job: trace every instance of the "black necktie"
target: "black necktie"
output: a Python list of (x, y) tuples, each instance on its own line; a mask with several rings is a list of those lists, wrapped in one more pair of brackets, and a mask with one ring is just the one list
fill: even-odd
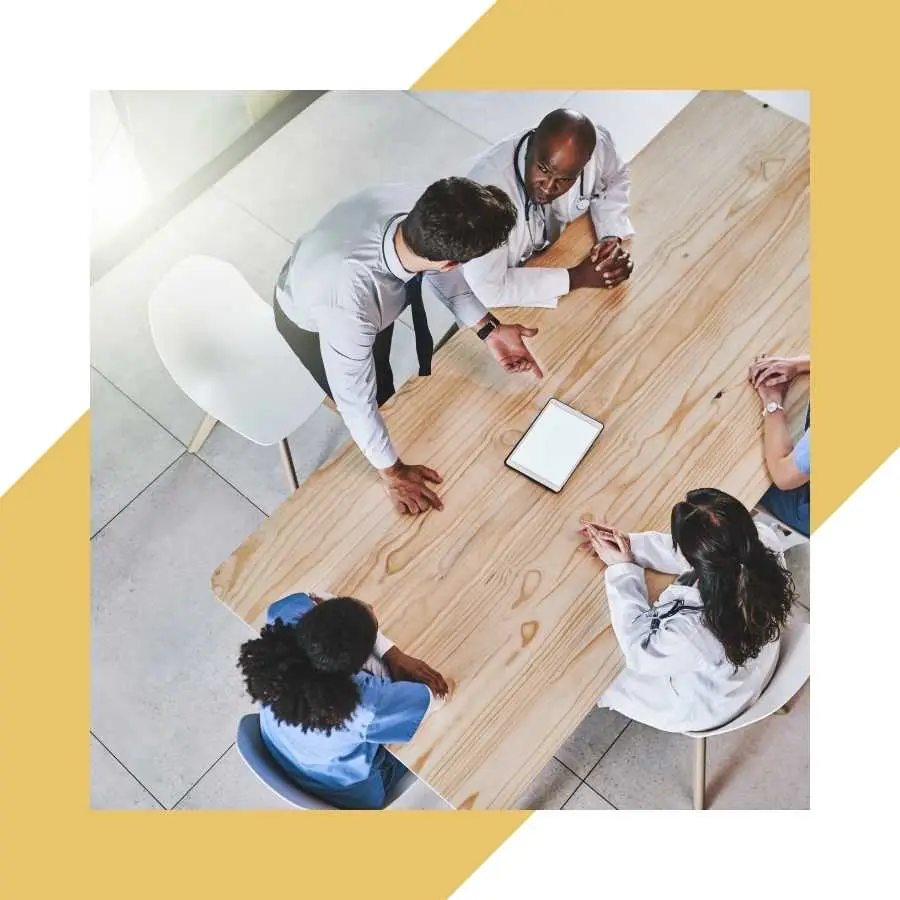
[(431, 372), (431, 363), (434, 351), (434, 343), (428, 324), (422, 294), (422, 273), (417, 273), (406, 285), (407, 304), (411, 309), (420, 376), (429, 376)]

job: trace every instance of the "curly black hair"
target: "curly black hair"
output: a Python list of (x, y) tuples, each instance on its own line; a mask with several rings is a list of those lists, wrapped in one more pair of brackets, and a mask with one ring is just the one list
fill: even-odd
[(296, 622), (288, 624), (279, 618), (262, 628), (259, 637), (242, 644), (238, 664), (252, 699), (270, 708), (277, 721), (299, 727), (305, 732), (311, 729), (324, 731), (326, 735), (345, 726), (359, 704), (359, 691), (353, 678), (373, 650), (377, 634), (377, 623), (370, 609), (354, 598), (339, 597), (321, 601)]
[(722, 644), (729, 661), (738, 668), (757, 656), (764, 646), (777, 639), (789, 615), (796, 595), (791, 574), (780, 563), (775, 553), (763, 545), (751, 514), (737, 499), (717, 489), (699, 489), (688, 493), (685, 501), (676, 504), (671, 513), (671, 532), (675, 549), (680, 550), (691, 566), (703, 601), (705, 623)]
[(464, 263), (484, 255), (505, 243), (517, 219), (517, 210), (509, 196), (497, 186), (485, 186), (466, 178), (448, 177), (435, 182), (426, 189), (401, 225), (403, 237), (410, 249), (418, 256), (434, 262), (445, 261)]

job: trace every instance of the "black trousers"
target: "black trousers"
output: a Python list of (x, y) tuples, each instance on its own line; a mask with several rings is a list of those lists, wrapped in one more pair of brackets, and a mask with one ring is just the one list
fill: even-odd
[[(321, 352), (319, 334), (302, 329), (286, 316), (277, 301), (273, 302), (276, 328), (325, 393), (333, 399), (333, 395), (327, 379)], [(392, 369), (390, 363), (390, 352), (394, 327), (393, 323), (376, 336), (373, 351), (376, 369), (377, 401), (379, 406), (383, 405), (395, 392)]]
[[(303, 330), (287, 316), (281, 308), (276, 297), (273, 301), (276, 328), (325, 393), (334, 400), (328, 381), (321, 352), (319, 333)], [(420, 375), (430, 375), (434, 346), (423, 305), (421, 289), (421, 276), (417, 275), (407, 283), (407, 306), (411, 307)], [(373, 348), (376, 376), (376, 398), (379, 408), (395, 394), (395, 389), (390, 359), (390, 353), (394, 328), (394, 322), (376, 335)]]

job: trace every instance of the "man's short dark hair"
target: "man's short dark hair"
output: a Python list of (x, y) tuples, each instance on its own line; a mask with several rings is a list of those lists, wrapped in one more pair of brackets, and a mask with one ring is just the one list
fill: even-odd
[(451, 177), (439, 180), (428, 187), (418, 200), (401, 227), (404, 240), (414, 254), (430, 261), (449, 261), (464, 263), (488, 253), (506, 242), (517, 218), (516, 208), (505, 192), (496, 186), (485, 186), (466, 178)]

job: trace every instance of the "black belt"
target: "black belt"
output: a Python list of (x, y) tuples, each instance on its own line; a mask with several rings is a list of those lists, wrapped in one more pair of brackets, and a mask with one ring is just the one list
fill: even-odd
[(434, 351), (434, 343), (428, 324), (422, 294), (422, 273), (417, 273), (406, 285), (407, 306), (411, 309), (417, 356), (419, 363), (419, 376), (427, 376), (431, 375), (431, 364)]

